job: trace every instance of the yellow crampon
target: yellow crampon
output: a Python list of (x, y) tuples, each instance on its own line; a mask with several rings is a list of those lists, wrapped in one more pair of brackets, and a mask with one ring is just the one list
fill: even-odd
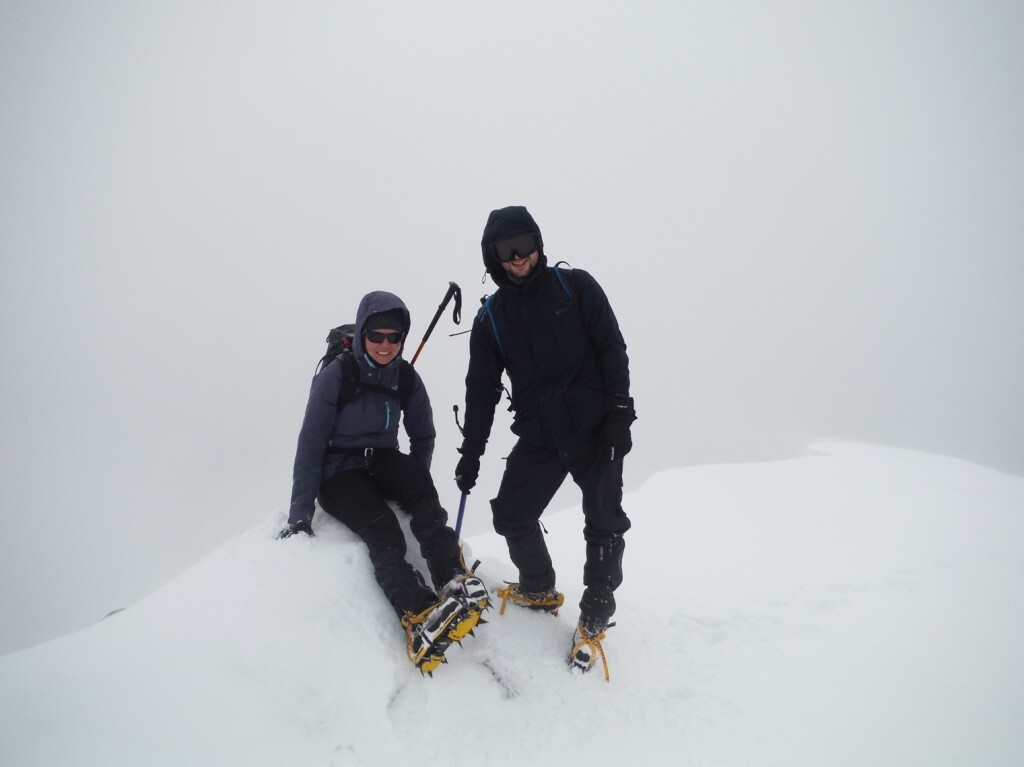
[(425, 643), (418, 652), (414, 652), (413, 647), (414, 639), (412, 629), (413, 625), (422, 623), (433, 607), (431, 607), (417, 615), (409, 613), (402, 617), (401, 622), (406, 634), (406, 651), (408, 659), (422, 672), (432, 676), (433, 670), (446, 661), (443, 654), (428, 654), (433, 646)]
[[(607, 660), (601, 642), (605, 637), (604, 629), (592, 637), (582, 627), (578, 625), (577, 629), (580, 639), (575, 642), (570, 654), (569, 662), (570, 668), (577, 668), (584, 672), (589, 670), (596, 662), (596, 656), (600, 656), (606, 682), (610, 682), (610, 675)], [(585, 666), (577, 662), (577, 653), (585, 648), (590, 648), (589, 660)]]
[(447, 636), (452, 642), (461, 643), (467, 636), (472, 635), (475, 627), (485, 621), (482, 621), (480, 611), (469, 609), (463, 616), (452, 628), (448, 633)]
[(505, 581), (506, 587), (496, 589), (496, 593), (502, 600), (498, 615), (503, 615), (509, 600), (528, 608), (542, 610), (557, 616), (559, 608), (564, 604), (564, 595), (558, 592), (546, 595), (543, 599), (530, 599), (514, 589), (519, 583)]
[(480, 611), (472, 609), (465, 612), (453, 613), (435, 637), (433, 642), (424, 642), (418, 651), (414, 650), (413, 626), (424, 623), (438, 605), (433, 605), (416, 615), (407, 613), (401, 620), (407, 639), (406, 647), (407, 657), (421, 672), (432, 676), (432, 672), (443, 663), (446, 663), (445, 652), (452, 643), (460, 643), (471, 634), (480, 621)]

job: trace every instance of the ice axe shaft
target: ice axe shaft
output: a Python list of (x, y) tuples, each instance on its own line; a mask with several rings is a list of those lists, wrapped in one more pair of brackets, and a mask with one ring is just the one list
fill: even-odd
[(433, 331), (442, 313), (453, 297), (455, 298), (455, 305), (453, 315), (453, 321), (458, 325), (461, 321), (461, 311), (462, 305), (461, 290), (456, 283), (450, 281), (448, 289), (444, 297), (428, 327), (410, 363), (414, 365), (423, 348)]
[(465, 509), (468, 493), (463, 492), (461, 496), (455, 530), (458, 539), (460, 539), (461, 527)]

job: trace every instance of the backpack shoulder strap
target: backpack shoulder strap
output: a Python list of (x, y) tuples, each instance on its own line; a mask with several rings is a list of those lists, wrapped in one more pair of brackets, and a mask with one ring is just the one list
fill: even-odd
[(491, 295), (484, 301), (478, 314), (479, 319), (484, 328), (489, 328), (490, 334), (497, 346), (501, 357), (504, 358), (505, 354), (498, 330), (497, 324), (493, 312), (492, 303), (495, 295)]
[[(496, 343), (500, 356), (505, 359), (505, 354), (494, 315), (492, 304), (496, 294), (484, 298), (478, 314), (478, 319)], [(576, 300), (576, 287), (572, 269), (567, 262), (561, 261), (551, 267), (549, 267), (569, 299), (571, 305)], [(561, 264), (565, 264), (566, 268), (561, 268)]]
[[(360, 381), (358, 365), (351, 350), (346, 348), (337, 358), (342, 366), (342, 383), (336, 408), (340, 410), (354, 400), (357, 394), (364, 389), (368, 389), (396, 396), (396, 392), (370, 384), (364, 384)], [(411, 363), (404, 359), (399, 361), (399, 371), (397, 395), (401, 406), (404, 410), (412, 391), (415, 379)]]
[(404, 410), (411, 394), (414, 383), (414, 374), (412, 365), (409, 361), (402, 359), (399, 363), (398, 395), (400, 404)]
[[(560, 285), (572, 302), (576, 297), (576, 291), (575, 280), (572, 267), (566, 261), (559, 261), (551, 268)], [(565, 268), (561, 268), (564, 263)]]
[(351, 349), (346, 348), (337, 358), (342, 366), (342, 381), (337, 406), (338, 411), (346, 406), (354, 398), (359, 386), (359, 373), (358, 366)]

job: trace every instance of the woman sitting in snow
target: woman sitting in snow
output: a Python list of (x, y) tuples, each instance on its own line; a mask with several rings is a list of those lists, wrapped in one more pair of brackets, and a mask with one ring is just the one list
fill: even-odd
[[(429, 470), (436, 436), (428, 394), (419, 375), (401, 356), (410, 327), (410, 313), (401, 298), (379, 290), (363, 297), (358, 308), (351, 351), (332, 360), (314, 377), (297, 445), (288, 527), (279, 534), (282, 539), (301, 532), (311, 536), (315, 499), (325, 511), (346, 525), (367, 544), (376, 579), (405, 627), (410, 660), (428, 674), (444, 661), (444, 653), (453, 641), (461, 641), (476, 625), (488, 599), (485, 586), (464, 565), (456, 533), (449, 527)], [(406, 539), (389, 501), (396, 501), (411, 518), (411, 528), (426, 561), (434, 588), (428, 588), (419, 572), (406, 559)], [(411, 455), (398, 449), (399, 412), (403, 414)]]

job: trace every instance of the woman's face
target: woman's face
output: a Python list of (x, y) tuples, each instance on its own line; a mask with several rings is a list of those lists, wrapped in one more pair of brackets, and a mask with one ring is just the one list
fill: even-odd
[(378, 330), (370, 331), (364, 334), (364, 347), (369, 358), (377, 365), (384, 366), (394, 361), (401, 349), (402, 335), (401, 331), (388, 328), (383, 328)]

